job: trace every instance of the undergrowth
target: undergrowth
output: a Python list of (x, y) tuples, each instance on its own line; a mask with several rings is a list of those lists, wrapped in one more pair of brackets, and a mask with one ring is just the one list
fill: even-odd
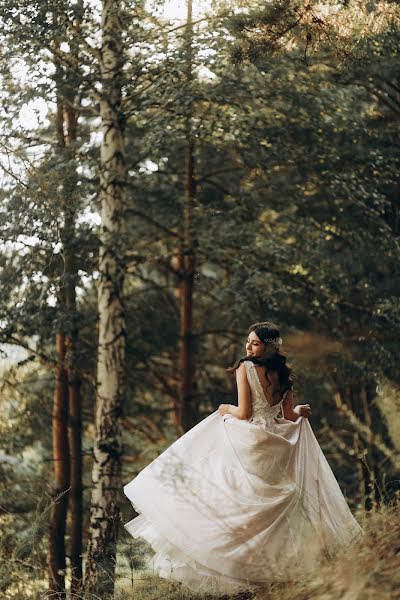
[[(205, 594), (196, 594), (180, 584), (170, 580), (159, 578), (150, 572), (139, 569), (143, 564), (139, 549), (135, 545), (131, 573), (121, 573), (117, 576), (115, 600), (254, 600), (337, 600), (400, 600), (400, 504), (389, 507), (385, 507), (365, 514), (361, 521), (365, 534), (361, 542), (352, 548), (344, 549), (331, 560), (323, 559), (301, 576), (283, 583), (271, 585), (256, 595), (250, 593), (233, 596), (212, 596)], [(34, 565), (40, 553), (32, 546), (28, 556), (25, 548), (10, 550), (9, 541), (7, 545), (0, 543), (0, 566), (1, 598), (7, 600), (40, 600), (50, 596), (45, 594), (46, 586), (43, 564)], [(89, 594), (73, 595), (72, 600), (106, 600)], [(35, 544), (41, 546), (40, 540), (36, 537)]]
[[(255, 595), (251, 593), (233, 596), (220, 596), (217, 600), (250, 600), (254, 598), (265, 600), (400, 600), (400, 505), (380, 509), (366, 514), (361, 523), (366, 534), (361, 542), (349, 549), (344, 549), (332, 559), (323, 559), (304, 575), (293, 580), (289, 580), (284, 583), (272, 584)], [(125, 588), (122, 584), (117, 596), (118, 600), (209, 600), (217, 598), (201, 594), (195, 594), (183, 586), (170, 580), (166, 580), (145, 572), (138, 572), (135, 581)]]

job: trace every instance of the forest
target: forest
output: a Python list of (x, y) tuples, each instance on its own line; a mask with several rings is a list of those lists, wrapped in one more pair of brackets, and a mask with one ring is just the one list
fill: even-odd
[(400, 403), (400, 145), (400, 7), (397, 1), (320, 0), (134, 0), (0, 0), (0, 411), (0, 596), (6, 600), (51, 599), (197, 600), (202, 598), (149, 572), (150, 548), (128, 535), (123, 526), (135, 513), (122, 488), (175, 440), (224, 403), (236, 403), (236, 382), (226, 369), (243, 355), (248, 326), (265, 319), (280, 326), (284, 352), (295, 373), (295, 401), (312, 405), (311, 425), (351, 509), (367, 532), (361, 547), (322, 563), (315, 575), (269, 591), (268, 600), (399, 599)]

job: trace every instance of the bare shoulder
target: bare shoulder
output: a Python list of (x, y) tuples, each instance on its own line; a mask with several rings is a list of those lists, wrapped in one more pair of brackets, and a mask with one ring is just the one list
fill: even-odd
[(241, 377), (245, 376), (246, 372), (246, 366), (244, 361), (243, 361), (236, 370), (236, 375), (237, 377)]
[(242, 362), (236, 371), (236, 380), (238, 384), (244, 385), (248, 384), (247, 366), (246, 366), (245, 362)]

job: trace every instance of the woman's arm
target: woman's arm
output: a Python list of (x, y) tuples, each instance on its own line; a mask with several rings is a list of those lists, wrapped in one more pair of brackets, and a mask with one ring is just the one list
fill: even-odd
[(242, 362), (236, 371), (236, 376), (238, 395), (238, 406), (234, 406), (229, 404), (223, 404), (217, 409), (221, 415), (230, 414), (239, 419), (244, 420), (250, 418), (251, 414), (251, 394), (250, 387), (248, 383), (245, 364)]
[(311, 416), (311, 409), (309, 404), (301, 405), (297, 405), (294, 409), (293, 404), (293, 390), (289, 390), (285, 393), (282, 405), (282, 411), (283, 415), (286, 420), (296, 421), (301, 416), (308, 418)]

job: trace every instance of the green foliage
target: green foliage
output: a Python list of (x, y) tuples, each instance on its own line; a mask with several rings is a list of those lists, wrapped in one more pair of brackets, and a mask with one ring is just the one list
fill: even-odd
[[(374, 1), (358, 11), (358, 3), (347, 2), (321, 19), (316, 2), (303, 5), (289, 1), (252, 4), (233, 15), (212, 17), (195, 27), (192, 58), (193, 78), (187, 78), (187, 41), (184, 30), (150, 16), (142, 3), (123, 3), (121, 15), (125, 26), (124, 113), (128, 175), (125, 237), (127, 333), (127, 400), (124, 420), (125, 474), (128, 481), (178, 435), (171, 423), (171, 406), (178, 394), (179, 288), (183, 277), (177, 265), (185, 190), (184, 163), (188, 140), (194, 143), (196, 191), (190, 226), (196, 254), (194, 309), (195, 397), (201, 417), (225, 402), (233, 402), (235, 384), (223, 371), (242, 353), (242, 336), (250, 322), (266, 317), (281, 324), (284, 341), (298, 371), (297, 394), (314, 405), (314, 427), (352, 506), (362, 503), (354, 476), (354, 463), (366, 457), (352, 455), (354, 431), (346, 416), (338, 412), (334, 399), (337, 381), (342, 386), (374, 385), (384, 377), (396, 398), (392, 381), (398, 384), (399, 284), (398, 121), (398, 8), (393, 4), (385, 15)], [(9, 549), (25, 543), (24, 522), (31, 517), (50, 471), (50, 413), (55, 355), (54, 336), (61, 328), (71, 331), (70, 315), (57, 300), (66, 281), (61, 241), (70, 207), (77, 218), (72, 247), (78, 264), (78, 292), (79, 366), (84, 382), (85, 452), (90, 455), (96, 355), (96, 297), (98, 238), (98, 15), (88, 3), (0, 2), (0, 33), (2, 60), (2, 180), (0, 215), (1, 342), (25, 346), (29, 352), (12, 371), (4, 370), (1, 406), (7, 417), (0, 429), (2, 452), (18, 461), (18, 468), (1, 463), (1, 502), (8, 510), (3, 522)], [(74, 159), (60, 146), (55, 125), (57, 96), (72, 101), (80, 113)], [(20, 109), (37, 99), (48, 107), (44, 122), (31, 132), (16, 126)], [(382, 405), (373, 401), (374, 427), (394, 454), (391, 432), (386, 431)], [(121, 550), (133, 569), (140, 567), (140, 550), (134, 544), (129, 551)], [(389, 480), (397, 476), (391, 462), (378, 453), (377, 461)], [(67, 203), (72, 178), (79, 177), (72, 204)], [(12, 76), (18, 63), (29, 73), (29, 78)], [(44, 548), (33, 568), (44, 574)], [(144, 599), (155, 582), (149, 579), (140, 591)], [(70, 62), (78, 38), (82, 41), (75, 64)], [(176, 587), (161, 589), (164, 594), (182, 594)], [(36, 472), (24, 470), (33, 456)], [(26, 476), (29, 488), (18, 484)]]

